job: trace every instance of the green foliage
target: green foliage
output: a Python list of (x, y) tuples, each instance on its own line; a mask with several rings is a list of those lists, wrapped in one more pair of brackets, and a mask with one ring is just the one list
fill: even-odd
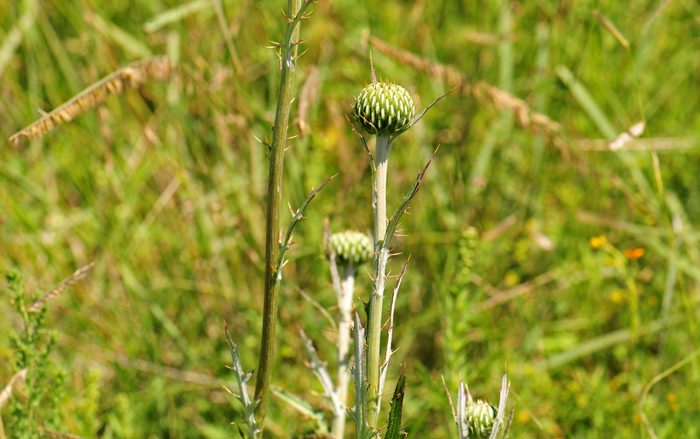
[(101, 379), (101, 371), (98, 369), (93, 369), (89, 371), (84, 379), (84, 394), (76, 407), (77, 417), (81, 420), (81, 425), (78, 434), (83, 437), (95, 437), (104, 420), (100, 419), (99, 406), (102, 395), (100, 377)]
[(63, 426), (60, 409), (66, 404), (65, 393), (66, 372), (56, 367), (50, 357), (59, 338), (58, 332), (44, 329), (47, 306), (35, 313), (27, 310), (41, 295), (40, 291), (30, 296), (25, 292), (22, 282), (22, 275), (16, 271), (11, 271), (6, 274), (6, 280), (12, 295), (11, 300), (17, 315), (22, 321), (21, 327), (9, 334), (10, 341), (14, 350), (13, 365), (16, 372), (26, 369), (26, 376), (24, 380), (23, 395), (15, 389), (14, 396), (10, 400), (10, 415), (8, 425), (8, 433), (11, 437), (21, 439), (32, 439), (44, 437), (43, 429), (57, 430)]
[(440, 285), (440, 289), (445, 292), (440, 296), (444, 312), (444, 322), (445, 334), (443, 340), (443, 348), (446, 370), (449, 374), (451, 387), (455, 386), (459, 379), (460, 373), (468, 367), (469, 361), (466, 351), (468, 340), (464, 335), (471, 329), (473, 314), (472, 308), (482, 296), (476, 294), (478, 290), (471, 280), (475, 274), (472, 270), (476, 256), (475, 251), (479, 242), (477, 229), (469, 227), (463, 231), (458, 243), (458, 255), (454, 264), (455, 272), (451, 278), (443, 279), (448, 285)]
[[(309, 207), (296, 228), (281, 287), (276, 384), (321, 409), (325, 407), (296, 329), (303, 326), (321, 353), (335, 352), (335, 338), (315, 308), (298, 297), (297, 285), (326, 309), (336, 304), (325, 263), (318, 258), (323, 218), (329, 217), (333, 230), (371, 228), (371, 177), (363, 150), (346, 122), (356, 95), (368, 79), (367, 33), (424, 58), (452, 66), (467, 79), (498, 85), (560, 125), (565, 142), (559, 147), (502, 109), (474, 97), (466, 83), (399, 138), (392, 152), (388, 204), (395, 207), (437, 145), (441, 147), (423, 183), (392, 244), (392, 275), (412, 256), (396, 306), (393, 364), (405, 363), (412, 388), (404, 402), (403, 424), (410, 437), (448, 438), (455, 435), (440, 375), (450, 382), (462, 376), (476, 397), (495, 395), (505, 362), (518, 398), (510, 438), (597, 438), (609, 431), (620, 437), (649, 436), (638, 407), (645, 385), (697, 349), (698, 314), (700, 186), (697, 182), (700, 95), (697, 6), (689, 1), (671, 2), (646, 26), (661, 1), (419, 2), (320, 1), (304, 23), (296, 89), (288, 144), (282, 200), (296, 207), (328, 175), (340, 174)], [(95, 367), (102, 371), (97, 423), (103, 438), (235, 437), (240, 407), (219, 386), (232, 382), (222, 320), (227, 321), (247, 372), (256, 369), (263, 289), (267, 151), (254, 138), (269, 138), (277, 97), (279, 58), (263, 45), (284, 39), (283, 2), (220, 1), (242, 68), (238, 74), (212, 0), (183, 11), (183, 2), (0, 1), (0, 135), (5, 139), (91, 84), (148, 52), (173, 54), (178, 63), (171, 81), (128, 91), (32, 143), (0, 147), (0, 271), (22, 266), (29, 291), (54, 282), (93, 259), (96, 263), (90, 284), (56, 300), (40, 326), (62, 334), (49, 359), (67, 372), (64, 419), (79, 430), (82, 421), (75, 405), (88, 392), (82, 377)], [(654, 385), (642, 406), (658, 437), (699, 437), (698, 360), (692, 360)], [(395, 80), (424, 103), (455, 85), (371, 50), (378, 77)], [(587, 150), (611, 125), (618, 135), (642, 119), (640, 101), (649, 131), (629, 147), (656, 147), (664, 195), (656, 189), (652, 155), (644, 149), (618, 152)], [(9, 336), (25, 322), (4, 299), (0, 301), (0, 382), (7, 383), (17, 370), (19, 350)], [(447, 314), (445, 297), (456, 297), (452, 281), (461, 269), (459, 240), (468, 226), (478, 230), (464, 310)], [(303, 435), (313, 424), (272, 397), (269, 438)], [(588, 239), (601, 234), (620, 251), (644, 247), (644, 256), (628, 263), (627, 277), (608, 262), (609, 254), (591, 248)], [(594, 17), (596, 7), (630, 42), (631, 54)], [(627, 278), (637, 283), (639, 337), (632, 342), (633, 316)], [(360, 269), (354, 295), (367, 302), (370, 281)], [(584, 105), (570, 84), (582, 84), (597, 107)], [(27, 382), (10, 401), (26, 403)], [(9, 431), (12, 407), (4, 406), (2, 416)], [(672, 243), (668, 225), (682, 227)], [(389, 369), (387, 380), (396, 381), (399, 370)], [(45, 332), (38, 353), (51, 340)], [(608, 119), (592, 119), (592, 110)]]

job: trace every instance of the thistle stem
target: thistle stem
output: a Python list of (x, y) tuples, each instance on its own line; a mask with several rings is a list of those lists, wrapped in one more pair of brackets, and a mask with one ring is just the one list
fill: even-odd
[(377, 136), (376, 145), (374, 192), (373, 197), (375, 216), (374, 239), (374, 259), (373, 272), (374, 282), (369, 304), (369, 313), (367, 327), (367, 353), (366, 374), (369, 386), (367, 416), (368, 423), (371, 428), (377, 428), (379, 407), (378, 401), (381, 396), (378, 392), (381, 361), (380, 344), (382, 320), (382, 311), (385, 281), (386, 264), (388, 260), (389, 250), (384, 243), (387, 226), (386, 205), (386, 186), (387, 180), (388, 158), (391, 147), (391, 139), (389, 135)]
[[(349, 362), (350, 358), (349, 351), (351, 336), (350, 330), (353, 324), (352, 317), (352, 300), (357, 269), (353, 266), (344, 267), (341, 284), (341, 290), (338, 298), (340, 319), (338, 329), (338, 363), (337, 388), (339, 399), (343, 405), (347, 405), (348, 387), (350, 378), (349, 367)], [(334, 415), (332, 427), (332, 434), (338, 439), (343, 439), (344, 435), (346, 419), (346, 413), (344, 407), (341, 407)]]
[[(280, 213), (284, 154), (295, 75), (297, 47), (294, 43), (299, 41), (300, 19), (294, 19), (288, 23), (284, 44), (281, 48), (282, 53), (280, 87), (272, 142), (270, 147), (267, 216), (266, 227), (265, 286), (264, 299), (263, 323), (259, 364), (256, 380), (255, 399), (260, 401), (256, 414), (258, 422), (262, 425), (266, 415), (275, 349), (276, 328), (278, 312), (278, 299), (281, 274), (277, 269), (280, 247)], [(289, 0), (287, 15), (296, 18), (302, 6), (302, 0)]]

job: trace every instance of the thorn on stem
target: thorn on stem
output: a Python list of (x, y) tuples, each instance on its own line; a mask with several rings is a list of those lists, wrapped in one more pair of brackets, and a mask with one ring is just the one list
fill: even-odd
[(295, 57), (292, 58), (292, 60), (297, 60), (306, 53), (308, 52), (309, 48), (306, 49), (306, 50), (299, 55)]
[(284, 10), (284, 9), (281, 8), (283, 14), (288, 24), (292, 22), (293, 20), (290, 19)]

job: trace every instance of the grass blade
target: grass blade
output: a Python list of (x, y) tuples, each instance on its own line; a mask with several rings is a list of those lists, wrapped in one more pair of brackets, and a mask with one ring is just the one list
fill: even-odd
[(0, 78), (2, 75), (5, 68), (21, 43), (23, 38), (23, 32), (31, 27), (35, 22), (34, 14), (30, 11), (26, 11), (21, 17), (17, 25), (14, 26), (7, 34), (0, 48)]
[(590, 93), (584, 85), (574, 77), (573, 73), (566, 66), (560, 65), (556, 67), (555, 72), (569, 89), (576, 101), (580, 104), (602, 134), (609, 140), (613, 140), (618, 136), (617, 131), (610, 122), (608, 118)]
[(213, 0), (196, 0), (191, 2), (185, 3), (177, 7), (168, 10), (162, 13), (157, 15), (148, 21), (143, 26), (143, 30), (148, 33), (153, 33), (170, 24), (181, 20), (190, 15), (213, 5)]

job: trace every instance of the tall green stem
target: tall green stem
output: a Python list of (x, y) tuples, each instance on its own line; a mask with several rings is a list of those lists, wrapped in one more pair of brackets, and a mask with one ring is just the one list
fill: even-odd
[(302, 0), (289, 0), (287, 14), (289, 18), (284, 43), (281, 48), (281, 70), (280, 87), (272, 143), (270, 147), (268, 194), (266, 230), (265, 287), (261, 348), (255, 392), (255, 399), (260, 401), (257, 411), (258, 422), (262, 424), (266, 415), (275, 349), (276, 328), (278, 312), (278, 299), (281, 274), (277, 269), (280, 248), (280, 212), (284, 155), (295, 75), (297, 47), (296, 43), (299, 39)]
[(384, 243), (387, 226), (386, 203), (386, 191), (388, 158), (391, 147), (391, 140), (389, 135), (383, 135), (376, 138), (376, 154), (375, 164), (376, 168), (373, 199), (375, 210), (374, 245), (375, 250), (373, 275), (374, 279), (373, 289), (369, 304), (369, 314), (367, 326), (367, 341), (368, 345), (367, 352), (366, 374), (369, 386), (367, 417), (369, 426), (373, 428), (377, 428), (378, 418), (378, 401), (381, 396), (378, 393), (379, 379), (381, 363), (380, 352), (381, 327), (382, 323), (382, 311), (385, 283), (386, 264), (388, 260), (389, 252)]
[[(338, 396), (341, 403), (347, 405), (348, 389), (350, 377), (349, 368), (350, 352), (349, 350), (351, 337), (352, 317), (352, 302), (355, 280), (357, 269), (355, 266), (348, 266), (344, 268), (341, 284), (341, 293), (339, 299), (339, 309), (340, 319), (338, 329), (338, 365), (337, 386)], [(346, 414), (345, 410), (342, 406), (340, 410), (334, 413), (334, 417), (332, 425), (332, 434), (338, 439), (343, 439), (345, 430)]]

